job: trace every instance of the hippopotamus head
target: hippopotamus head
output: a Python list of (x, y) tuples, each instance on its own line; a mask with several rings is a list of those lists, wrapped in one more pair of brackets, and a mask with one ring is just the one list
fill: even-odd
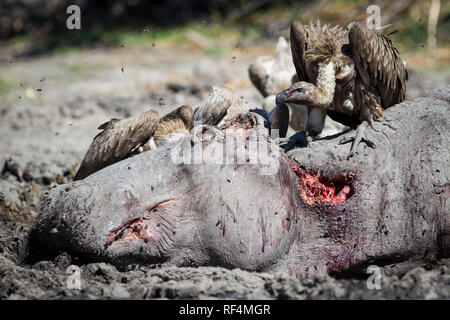
[(55, 248), (75, 251), (89, 258), (111, 261), (116, 264), (141, 263), (170, 263), (178, 265), (217, 265), (255, 270), (261, 270), (273, 264), (288, 251), (296, 233), (295, 224), (298, 201), (295, 175), (291, 168), (291, 163), (282, 150), (272, 142), (260, 116), (250, 113), (239, 116), (220, 130), (207, 126), (198, 127), (175, 142), (168, 143), (157, 149), (143, 153), (105, 168), (80, 181), (54, 188), (44, 200), (42, 212), (36, 224), (42, 241)]

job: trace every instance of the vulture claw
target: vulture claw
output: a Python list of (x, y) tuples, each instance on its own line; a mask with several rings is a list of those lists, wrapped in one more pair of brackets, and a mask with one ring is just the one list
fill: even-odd
[(284, 145), (286, 144), (290, 141), (290, 137), (288, 138), (289, 137), (285, 137), (283, 138), (278, 138), (274, 139), (274, 142), (279, 145), (282, 146), (280, 145)]
[(290, 151), (288, 150), (294, 149), (298, 147), (302, 148), (308, 146), (308, 141), (306, 136), (306, 132), (302, 131), (300, 131), (288, 138), (279, 138), (275, 139), (275, 142), (279, 144), (285, 151)]
[(356, 133), (354, 137), (350, 136), (345, 137), (341, 139), (340, 144), (344, 144), (352, 141), (352, 145), (349, 153), (347, 157), (347, 160), (354, 156), (357, 151), (357, 148), (360, 142), (363, 141), (371, 148), (375, 150), (376, 146), (374, 142), (366, 138), (366, 129), (369, 124), (367, 121), (363, 121), (358, 127), (356, 131)]

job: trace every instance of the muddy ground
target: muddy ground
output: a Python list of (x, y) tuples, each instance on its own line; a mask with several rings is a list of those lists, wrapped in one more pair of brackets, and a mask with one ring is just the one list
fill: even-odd
[[(183, 268), (148, 266), (130, 266), (124, 270), (117, 270), (114, 266), (103, 263), (87, 263), (66, 253), (39, 262), (26, 263), (27, 232), (38, 211), (42, 195), (55, 184), (69, 182), (97, 130), (98, 126), (111, 118), (124, 117), (152, 108), (162, 115), (183, 104), (197, 105), (207, 97), (213, 85), (226, 85), (232, 88), (251, 106), (260, 107), (264, 100), (248, 81), (247, 68), (256, 56), (271, 53), (274, 43), (259, 47), (238, 43), (230, 43), (227, 52), (219, 54), (206, 54), (199, 44), (180, 48), (157, 44), (153, 46), (134, 48), (103, 48), (67, 53), (62, 55), (4, 59), (0, 64), (1, 78), (8, 88), (0, 96), (0, 299), (7, 299), (128, 298), (139, 299), (168, 298), (326, 299), (450, 299), (450, 260), (444, 260), (426, 269), (418, 267), (401, 276), (382, 276), (380, 290), (368, 290), (365, 277), (338, 279), (327, 276), (320, 276), (301, 281), (284, 274), (251, 273), (244, 271), (210, 267), (198, 268)], [(450, 84), (450, 71), (422, 71), (411, 69), (408, 98), (419, 97), (432, 89)], [(67, 269), (71, 264), (80, 267), (81, 289), (69, 289)]]

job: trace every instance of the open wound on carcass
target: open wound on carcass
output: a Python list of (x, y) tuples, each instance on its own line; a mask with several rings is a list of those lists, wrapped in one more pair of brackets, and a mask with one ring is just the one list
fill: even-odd
[(107, 239), (107, 244), (110, 245), (114, 242), (119, 241), (128, 241), (139, 240), (148, 241), (155, 240), (155, 234), (153, 230), (156, 228), (150, 228), (150, 220), (146, 219), (137, 218), (127, 223), (123, 226), (115, 230), (110, 233)]
[(225, 126), (225, 132), (232, 132), (232, 134), (238, 137), (244, 138), (245, 140), (249, 140), (248, 131), (254, 128), (256, 124), (256, 120), (252, 115), (244, 114), (240, 114), (234, 118), (231, 122), (224, 125)]
[(331, 177), (321, 176), (319, 170), (316, 175), (300, 167), (296, 164), (292, 162), (291, 166), (298, 178), (298, 187), (301, 193), (302, 198), (309, 204), (312, 205), (317, 201), (321, 201), (329, 203), (341, 203), (350, 198), (353, 193), (353, 182), (355, 175), (352, 171), (345, 174), (338, 174)]
[(256, 124), (256, 120), (254, 116), (247, 114), (238, 114), (228, 126), (228, 128), (235, 128), (250, 129), (254, 128)]

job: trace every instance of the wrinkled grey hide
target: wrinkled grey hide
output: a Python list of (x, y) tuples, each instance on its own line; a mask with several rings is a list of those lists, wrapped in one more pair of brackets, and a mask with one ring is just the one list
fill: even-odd
[[(296, 149), (287, 153), (274, 146), (262, 125), (262, 118), (251, 113), (239, 116), (229, 127), (213, 131), (216, 137), (187, 134), (182, 140), (122, 161), (101, 170), (81, 181), (59, 186), (52, 190), (44, 201), (41, 212), (35, 224), (33, 233), (42, 248), (75, 252), (91, 260), (106, 260), (118, 265), (130, 263), (162, 263), (179, 265), (211, 265), (262, 271), (285, 271), (302, 278), (314, 272), (357, 272), (372, 264), (386, 267), (394, 272), (450, 254), (450, 138), (449, 134), (450, 86), (434, 92), (428, 97), (407, 101), (389, 109), (368, 129), (367, 138), (376, 143), (376, 150), (361, 146), (359, 154), (346, 161), (350, 145), (338, 145), (340, 137), (315, 141), (307, 148)], [(256, 151), (248, 147), (244, 160), (237, 164), (178, 164), (171, 160), (175, 146), (201, 146), (210, 153), (213, 148), (219, 148), (236, 159), (226, 141), (247, 135), (250, 141), (257, 139), (262, 145), (259, 165), (247, 161)], [(352, 193), (345, 202), (333, 204), (324, 202), (306, 203), (298, 187), (300, 181), (291, 166), (293, 160), (300, 167), (314, 174), (319, 170), (321, 176), (338, 178), (350, 172), (355, 176), (351, 183)], [(124, 238), (140, 219), (146, 228), (145, 236), (134, 240)], [(241, 129), (249, 123), (258, 128), (257, 134)], [(274, 166), (278, 169), (270, 174)]]

